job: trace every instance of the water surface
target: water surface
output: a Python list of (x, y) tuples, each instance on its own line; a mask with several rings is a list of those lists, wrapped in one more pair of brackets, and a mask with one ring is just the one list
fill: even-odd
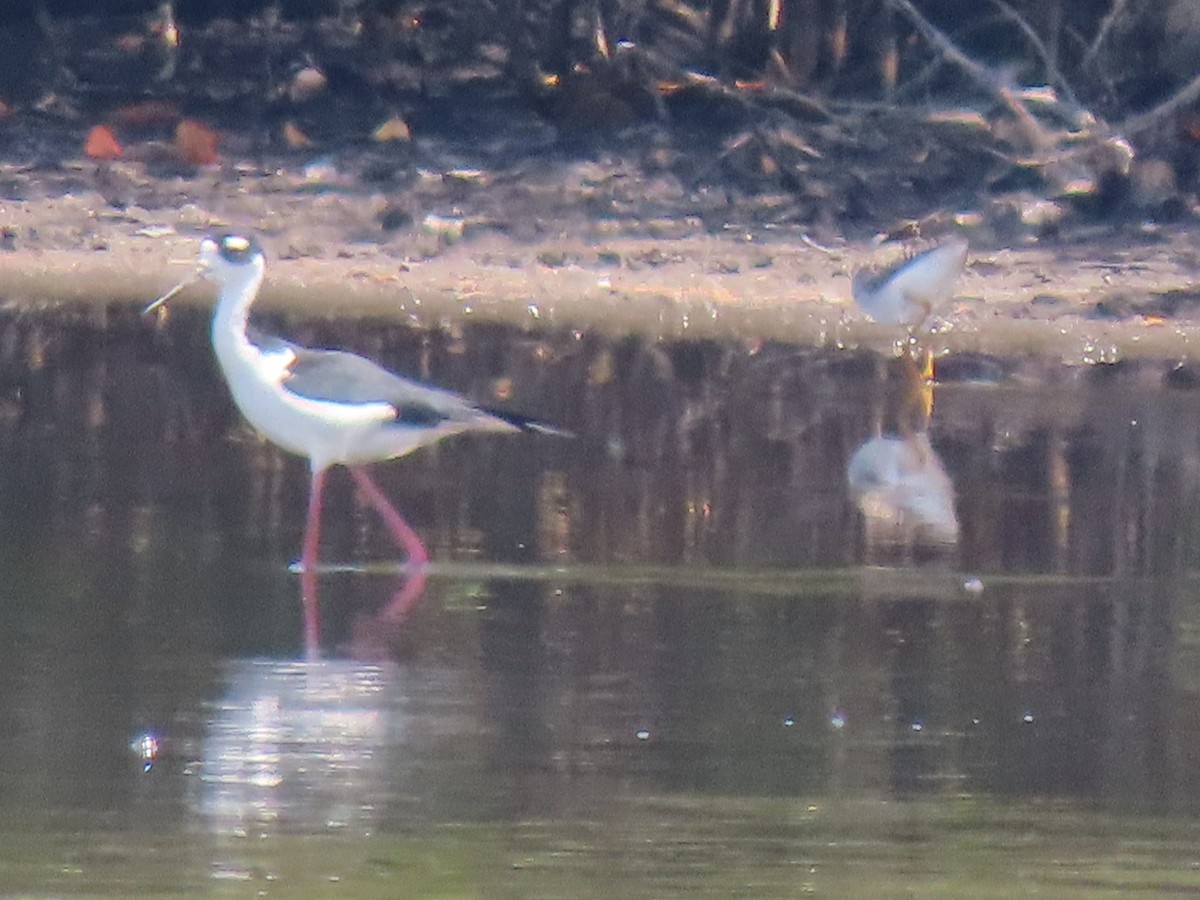
[(158, 332), (128, 311), (3, 320), (0, 334), (0, 894), (308, 896), (1008, 896), (1033, 891), (1064, 898), (1200, 888), (1200, 783), (1191, 765), (1198, 732), (1197, 582), (1200, 395), (1162, 365), (1064, 368), (1036, 362), (949, 358), (929, 405), (904, 369), (869, 354), (755, 345), (610, 343), (575, 334), (517, 335), (492, 326), (433, 334), (329, 322), (292, 329), (299, 340), (358, 349), (399, 370), (549, 419), (579, 436), (465, 437), (375, 469), (379, 482), (429, 544), (436, 565), (413, 616), (399, 625), (378, 615), (401, 579), (387, 534), (341, 474), (332, 475), (321, 557), (346, 569), (321, 577), (322, 661), (304, 662), (296, 574), (308, 481), (305, 465), (261, 443), (240, 423), (211, 360), (202, 313), (183, 313)]

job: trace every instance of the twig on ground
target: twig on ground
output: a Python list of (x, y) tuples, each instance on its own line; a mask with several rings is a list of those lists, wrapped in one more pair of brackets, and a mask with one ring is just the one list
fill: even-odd
[(800, 237), (801, 242), (826, 255), (832, 255), (839, 252), (836, 248), (826, 246), (816, 241), (805, 232), (801, 232)]

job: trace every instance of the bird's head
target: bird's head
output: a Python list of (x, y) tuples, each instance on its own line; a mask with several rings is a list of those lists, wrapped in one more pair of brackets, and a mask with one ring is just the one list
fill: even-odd
[(242, 234), (226, 233), (207, 236), (202, 240), (196, 266), (190, 275), (146, 307), (144, 314), (149, 313), (163, 306), (187, 286), (201, 278), (211, 279), (223, 287), (237, 282), (261, 279), (265, 264), (265, 257), (261, 247), (254, 238)]

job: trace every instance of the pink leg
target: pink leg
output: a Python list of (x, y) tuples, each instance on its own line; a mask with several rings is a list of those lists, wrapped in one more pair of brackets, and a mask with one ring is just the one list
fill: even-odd
[(317, 600), (319, 528), (323, 497), (323, 491), (326, 469), (312, 471), (305, 533), (301, 561), (301, 591), (303, 607), (306, 656), (310, 661), (319, 658), (319, 616)]
[(371, 502), (386, 523), (396, 543), (407, 555), (409, 569), (423, 568), (428, 563), (428, 553), (421, 539), (400, 514), (387, 499), (364, 468), (360, 466), (350, 466), (349, 470), (363, 495)]
[(425, 570), (421, 568), (408, 575), (402, 584), (379, 614), (380, 619), (387, 621), (399, 622), (406, 619), (412, 608), (420, 598), (426, 585), (427, 577)]
[(429, 558), (426, 548), (418, 535), (388, 500), (363, 467), (352, 465), (349, 469), (363, 495), (372, 503), (387, 525), (397, 545), (406, 553), (408, 573), (403, 584), (383, 611), (381, 617), (387, 619), (401, 619), (405, 617), (423, 592), (426, 582), (425, 568)]

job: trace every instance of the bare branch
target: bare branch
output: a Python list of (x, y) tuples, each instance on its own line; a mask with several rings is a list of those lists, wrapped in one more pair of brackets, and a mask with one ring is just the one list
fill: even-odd
[(1112, 5), (1108, 13), (1101, 22), (1092, 42), (1084, 56), (1079, 67), (1086, 68), (1093, 63), (1102, 45), (1118, 19), (1124, 12), (1129, 0), (1113, 0)]
[(1066, 101), (1077, 107), (1080, 105), (1067, 80), (1053, 61), (1054, 57), (1036, 32), (1016, 9), (1003, 0), (991, 0), (1004, 17), (1014, 24), (1023, 34), (1041, 60), (1048, 77), (1056, 86)]
[(953, 44), (948, 37), (922, 16), (909, 0), (887, 0), (888, 4), (903, 13), (930, 44), (949, 61), (956, 65), (1009, 109), (1025, 129), (1027, 137), (1035, 148), (1042, 149), (1052, 142), (1045, 130), (1010, 88), (1004, 86), (992, 70), (967, 56)]
[(1131, 117), (1124, 122), (1118, 130), (1122, 135), (1129, 136), (1150, 129), (1182, 108), (1191, 104), (1200, 98), (1200, 75), (1197, 75), (1182, 88), (1164, 102), (1149, 110)]

